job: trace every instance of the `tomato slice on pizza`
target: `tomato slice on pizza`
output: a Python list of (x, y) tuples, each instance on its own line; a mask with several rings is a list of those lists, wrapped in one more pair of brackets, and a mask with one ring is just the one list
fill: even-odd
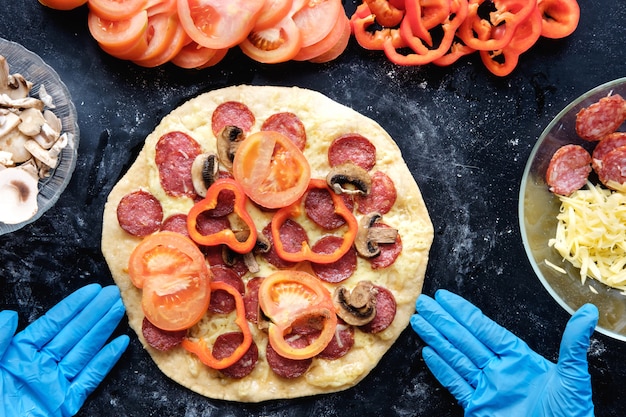
[(304, 155), (292, 141), (284, 135), (275, 131), (260, 131), (252, 134), (242, 141), (237, 150), (233, 162), (233, 175), (250, 199), (263, 207), (273, 209), (287, 206), (298, 200), (304, 193), (308, 186), (311, 174), (309, 163)]
[[(270, 321), (268, 331), (269, 342), (274, 350), (281, 356), (291, 359), (306, 359), (311, 358), (323, 351), (335, 334), (337, 323), (337, 316), (334, 309), (331, 294), (321, 283), (319, 279), (303, 271), (287, 270), (274, 273), (263, 280), (259, 289), (259, 304), (261, 309)], [(298, 326), (304, 326), (319, 334), (312, 342), (303, 347), (297, 347), (290, 344), (287, 340), (288, 335)]]
[(197, 323), (205, 314), (210, 301), (210, 274), (202, 253), (193, 241), (179, 233), (164, 231), (145, 237), (130, 255), (128, 270), (131, 280), (136, 287), (143, 289), (141, 302), (144, 313), (151, 323), (163, 330), (172, 331), (186, 329)]

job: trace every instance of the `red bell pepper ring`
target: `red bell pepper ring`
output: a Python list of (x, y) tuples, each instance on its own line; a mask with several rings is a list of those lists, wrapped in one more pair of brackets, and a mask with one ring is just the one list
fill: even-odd
[(358, 222), (350, 209), (345, 204), (342, 198), (328, 187), (326, 181), (321, 179), (311, 179), (308, 190), (315, 188), (328, 190), (334, 203), (335, 213), (344, 218), (348, 229), (343, 236), (343, 242), (334, 252), (326, 254), (314, 252), (307, 242), (302, 242), (301, 250), (294, 252), (290, 252), (285, 249), (280, 233), (280, 228), (288, 219), (298, 217), (302, 212), (302, 208), (303, 198), (289, 206), (283, 208), (277, 211), (274, 215), (271, 222), (271, 232), (276, 251), (279, 257), (285, 261), (294, 262), (310, 261), (315, 263), (326, 264), (334, 262), (341, 258), (350, 249), (354, 242), (358, 229)]
[[(249, 253), (254, 247), (257, 240), (257, 230), (254, 222), (246, 208), (247, 197), (239, 184), (234, 180), (230, 178), (222, 178), (214, 182), (207, 191), (205, 198), (194, 205), (187, 215), (187, 228), (190, 236), (197, 244), (208, 246), (213, 246), (224, 244), (234, 251), (240, 253)], [(220, 193), (226, 190), (232, 191), (235, 196), (234, 209), (234, 213), (242, 219), (249, 229), (249, 233), (244, 241), (240, 241), (234, 231), (229, 228), (207, 235), (201, 234), (197, 227), (198, 218), (203, 212), (211, 210), (217, 206)]]
[(517, 28), (514, 35), (509, 44), (500, 50), (494, 51), (479, 51), (480, 56), (483, 63), (488, 70), (495, 75), (500, 76), (505, 76), (510, 74), (517, 65), (520, 55), (534, 45), (540, 36), (542, 24), (542, 17), (538, 8), (535, 9), (530, 17)]
[(474, 49), (462, 43), (462, 41), (455, 39), (452, 44), (449, 50), (446, 54), (441, 57), (434, 60), (432, 64), (439, 66), (446, 66), (451, 65), (463, 56), (468, 55), (476, 51)]
[(364, 0), (364, 2), (375, 16), (376, 20), (381, 26), (389, 28), (397, 26), (402, 20), (404, 16), (404, 10), (395, 7), (387, 0)]
[(435, 27), (445, 22), (448, 18), (450, 14), (451, 0), (406, 0), (405, 4), (406, 10), (406, 17), (409, 21), (411, 29), (414, 35), (422, 39), (430, 46), (432, 46), (432, 37), (429, 31)]
[(351, 29), (358, 44), (365, 49), (372, 50), (382, 50), (385, 42), (390, 38), (393, 44), (397, 49), (406, 46), (397, 28), (383, 28), (379, 30), (373, 31), (367, 29), (375, 23), (376, 19), (375, 15), (371, 13), (366, 3), (362, 3), (357, 9), (350, 19)]
[(574, 32), (578, 25), (580, 17), (580, 8), (576, 0), (539, 0), (537, 4), (543, 18), (541, 35), (547, 38), (556, 39), (565, 37)]
[[(511, 40), (517, 27), (524, 22), (537, 6), (537, 0), (469, 0), (468, 15), (458, 29), (457, 34), (462, 41), (468, 46), (477, 50), (493, 51), (504, 48)], [(496, 11), (490, 13), (489, 20), (483, 19), (479, 14), (479, 7), (487, 1), (492, 3), (495, 7)], [(484, 39), (476, 35), (479, 32), (483, 33), (485, 28), (490, 30), (490, 36)]]
[(247, 323), (243, 298), (237, 289), (221, 281), (213, 281), (210, 285), (212, 291), (220, 290), (224, 290), (234, 297), (236, 305), (236, 318), (235, 322), (241, 330), (243, 335), (243, 342), (234, 350), (230, 356), (220, 359), (215, 358), (212, 352), (208, 347), (204, 338), (200, 338), (196, 340), (192, 340), (188, 338), (183, 339), (181, 346), (188, 351), (198, 356), (201, 362), (210, 367), (217, 370), (226, 368), (232, 365), (236, 362), (247, 352), (251, 345), (252, 341), (252, 335)]
[[(410, 20), (404, 19), (400, 27), (400, 34), (407, 44), (415, 53), (407, 55), (400, 54), (389, 41), (384, 44), (384, 51), (387, 57), (394, 63), (398, 65), (424, 65), (442, 57), (448, 52), (455, 38), (456, 31), (467, 16), (468, 5), (467, 0), (453, 0), (451, 4), (450, 14), (442, 25), (444, 33), (442, 40), (436, 48), (432, 49), (428, 48), (420, 37), (417, 36), (411, 31)], [(407, 4), (407, 11), (410, 7), (408, 1)]]

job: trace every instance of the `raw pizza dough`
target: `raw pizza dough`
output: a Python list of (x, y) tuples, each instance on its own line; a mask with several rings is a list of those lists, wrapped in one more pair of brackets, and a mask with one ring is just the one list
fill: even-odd
[[(433, 227), (419, 189), (403, 159), (399, 148), (382, 127), (372, 120), (314, 91), (295, 87), (249, 86), (241, 85), (208, 92), (191, 99), (167, 115), (148, 137), (135, 162), (111, 191), (104, 210), (102, 238), (102, 250), (115, 282), (119, 286), (130, 324), (147, 351), (164, 374), (180, 384), (206, 397), (245, 402), (301, 397), (344, 390), (358, 383), (372, 370), (408, 324), (410, 316), (414, 313), (414, 304), (421, 291), (433, 235)], [(334, 360), (315, 359), (306, 374), (295, 379), (284, 379), (274, 374), (265, 360), (266, 335), (254, 326), (250, 325), (259, 353), (259, 361), (250, 375), (240, 380), (229, 378), (201, 363), (197, 358), (180, 347), (167, 352), (158, 351), (147, 344), (142, 334), (141, 290), (133, 286), (126, 271), (129, 255), (141, 239), (130, 235), (120, 227), (116, 215), (116, 208), (121, 198), (128, 193), (139, 189), (148, 190), (162, 202), (165, 219), (170, 214), (187, 211), (194, 203), (188, 198), (173, 198), (166, 195), (160, 185), (155, 159), (155, 144), (163, 134), (173, 131), (184, 131), (202, 145), (203, 151), (215, 150), (216, 140), (211, 128), (211, 114), (218, 105), (227, 101), (238, 101), (247, 105), (256, 117), (254, 133), (271, 114), (288, 111), (295, 113), (306, 127), (307, 143), (304, 153), (311, 164), (311, 178), (325, 178), (328, 170), (327, 149), (334, 138), (346, 133), (359, 133), (369, 139), (376, 147), (376, 164), (372, 171), (382, 170), (393, 180), (397, 193), (397, 200), (390, 212), (384, 215), (384, 222), (399, 230), (403, 247), (401, 254), (392, 266), (381, 270), (373, 270), (365, 259), (359, 257), (357, 271), (341, 284), (351, 287), (361, 280), (368, 279), (391, 290), (397, 303), (396, 317), (388, 328), (376, 335), (355, 331), (355, 344), (344, 357)], [(216, 333), (235, 329), (227, 318), (205, 318), (197, 326), (207, 327), (201, 330)], [(257, 276), (267, 275), (276, 269), (257, 256), (261, 269)], [(328, 284), (331, 294), (334, 285)], [(252, 277), (249, 273), (243, 281)]]

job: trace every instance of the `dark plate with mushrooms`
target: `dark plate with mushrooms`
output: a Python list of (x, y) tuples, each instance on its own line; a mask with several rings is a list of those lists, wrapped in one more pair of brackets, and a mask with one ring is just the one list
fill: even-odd
[(79, 133), (76, 110), (68, 90), (56, 72), (38, 56), (17, 43), (0, 38), (0, 235), (15, 231), (36, 220), (56, 203), (69, 182), (76, 164)]

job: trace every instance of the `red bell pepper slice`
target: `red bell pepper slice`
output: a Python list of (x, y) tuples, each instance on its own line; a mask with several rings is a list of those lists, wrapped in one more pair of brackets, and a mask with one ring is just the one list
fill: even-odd
[(303, 198), (291, 205), (278, 210), (274, 215), (271, 222), (271, 230), (276, 252), (280, 258), (286, 261), (293, 262), (311, 261), (315, 263), (326, 264), (334, 262), (341, 258), (351, 247), (354, 242), (358, 229), (358, 222), (350, 209), (345, 204), (342, 198), (328, 187), (326, 181), (321, 179), (311, 179), (308, 190), (315, 188), (323, 188), (328, 190), (334, 203), (335, 213), (343, 217), (346, 220), (347, 230), (343, 236), (343, 242), (334, 252), (327, 254), (314, 252), (307, 242), (303, 242), (300, 250), (296, 252), (290, 252), (285, 249), (280, 233), (280, 228), (288, 219), (298, 217), (303, 211), (302, 205), (305, 198)]
[(451, 6), (451, 0), (406, 0), (405, 5), (407, 12), (406, 17), (409, 21), (411, 29), (414, 35), (422, 39), (430, 46), (432, 46), (432, 37), (429, 31), (447, 20), (450, 14)]
[(357, 9), (350, 19), (351, 29), (358, 44), (365, 49), (372, 50), (382, 50), (385, 42), (389, 39), (396, 48), (402, 48), (406, 45), (401, 37), (397, 28), (383, 28), (379, 30), (373, 31), (367, 29), (376, 22), (376, 16), (370, 12), (367, 3), (362, 3)]
[[(452, 45), (457, 29), (465, 19), (467, 15), (468, 5), (467, 0), (453, 0), (450, 9), (450, 13), (446, 19), (442, 24), (442, 28), (444, 32), (443, 38), (437, 47), (433, 49), (428, 48), (422, 39), (413, 33), (409, 18), (402, 21), (400, 28), (400, 34), (407, 44), (415, 53), (404, 55), (398, 52), (389, 41), (384, 44), (384, 51), (387, 57), (393, 62), (398, 65), (424, 65), (430, 63), (446, 54)], [(406, 2), (407, 10), (407, 16), (413, 5), (410, 1)]]
[(247, 323), (243, 298), (237, 289), (221, 281), (215, 281), (210, 284), (212, 291), (220, 290), (224, 290), (234, 297), (236, 305), (236, 318), (235, 322), (241, 330), (243, 334), (243, 341), (233, 352), (230, 356), (218, 360), (213, 356), (212, 351), (208, 348), (207, 343), (204, 338), (193, 340), (187, 338), (183, 339), (181, 346), (188, 351), (198, 356), (202, 363), (214, 369), (224, 369), (238, 361), (247, 351), (251, 345), (252, 341), (252, 335)]
[(565, 37), (574, 32), (578, 25), (580, 17), (580, 8), (576, 0), (538, 0), (537, 5), (543, 18), (541, 35), (547, 38), (557, 39)]
[(463, 56), (468, 55), (476, 51), (474, 49), (464, 44), (459, 40), (455, 38), (448, 52), (441, 57), (433, 60), (433, 64), (439, 66), (446, 66), (451, 65)]
[(404, 16), (404, 11), (401, 9), (394, 6), (386, 0), (364, 0), (364, 4), (367, 4), (372, 13), (375, 15), (376, 20), (381, 26), (390, 28), (398, 25), (402, 20)]
[[(460, 39), (468, 46), (478, 50), (494, 51), (504, 48), (511, 40), (515, 32), (516, 28), (524, 22), (537, 6), (537, 0), (469, 0), (468, 15), (458, 29), (457, 33)], [(489, 19), (484, 19), (479, 14), (483, 3), (491, 4), (497, 9), (489, 14)], [(485, 33), (486, 30), (489, 35), (485, 38), (478, 36), (477, 33)]]
[[(191, 238), (197, 243), (201, 245), (210, 246), (225, 244), (234, 251), (240, 253), (249, 253), (254, 247), (257, 240), (257, 230), (254, 222), (246, 208), (247, 197), (239, 184), (234, 180), (230, 178), (221, 178), (216, 181), (210, 186), (204, 199), (195, 204), (189, 212), (187, 216), (187, 228)], [(234, 213), (242, 219), (249, 229), (249, 233), (244, 241), (240, 241), (234, 231), (230, 228), (222, 230), (218, 232), (206, 235), (200, 233), (197, 227), (198, 218), (203, 212), (211, 210), (217, 206), (220, 193), (227, 190), (231, 191), (235, 194), (234, 209)]]
[[(540, 38), (542, 23), (542, 15), (537, 7), (532, 14), (517, 28), (513, 37), (507, 46), (497, 51), (479, 51), (481, 59), (486, 68), (495, 75), (500, 76), (505, 76), (510, 74), (516, 66), (519, 60), (519, 56), (530, 48)], [(488, 36), (484, 34), (481, 36)]]

